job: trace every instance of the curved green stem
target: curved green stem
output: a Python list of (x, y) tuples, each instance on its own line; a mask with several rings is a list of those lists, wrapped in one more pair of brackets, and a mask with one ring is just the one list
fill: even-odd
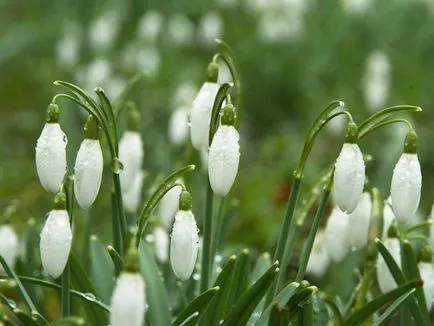
[(213, 211), (213, 200), (214, 196), (209, 180), (208, 176), (206, 176), (207, 182), (206, 202), (205, 213), (203, 224), (203, 241), (202, 252), (201, 271), (200, 292), (203, 292), (208, 289), (210, 276), (212, 269), (213, 264), (212, 249), (212, 238), (213, 234), (212, 231), (213, 217), (212, 219)]
[(217, 93), (214, 101), (212, 110), (211, 115), (210, 125), (209, 132), (209, 144), (207, 145), (211, 146), (212, 140), (218, 128), (219, 122), (219, 116), (222, 105), (229, 91), (232, 86), (228, 83), (223, 83), (220, 87)]
[(392, 119), (394, 120), (383, 121), (376, 124), (369, 128), (366, 128), (363, 132), (359, 133), (359, 138), (362, 138), (368, 134), (376, 130), (389, 125), (397, 123), (403, 123), (407, 125), (408, 129), (408, 131), (414, 131), (414, 129), (409, 121), (405, 119)]

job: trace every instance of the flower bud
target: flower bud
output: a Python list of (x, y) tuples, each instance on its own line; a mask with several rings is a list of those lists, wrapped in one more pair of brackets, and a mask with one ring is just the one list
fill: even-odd
[(125, 271), (120, 273), (119, 277), (117, 278), (115, 287), (112, 296), (111, 301), (110, 326), (142, 326), (144, 322), (146, 302), (145, 289), (145, 284), (141, 275), (136, 272), (129, 272)]
[(64, 193), (59, 193), (55, 199), (55, 208), (51, 211), (49, 213), (40, 235), (40, 248), (42, 265), (46, 273), (53, 278), (58, 278), (62, 273), (66, 265), (70, 252), (72, 240), (72, 234), (69, 219), (69, 215), (66, 209), (66, 199)]
[(234, 117), (230, 117), (228, 122), (233, 124), (225, 124), (222, 116), (222, 124), (218, 129), (213, 138), (209, 152), (208, 165), (208, 171), (210, 184), (215, 194), (225, 197), (230, 190), (233, 184), (237, 174), (239, 165), (240, 150), (239, 143), (239, 136), (238, 131), (233, 127)]
[[(393, 277), (388, 268), (386, 263), (383, 258), (382, 255), (378, 255), (377, 262), (377, 276), (378, 284), (382, 293), (388, 292), (394, 289), (397, 285)], [(394, 260), (395, 260), (399, 267), (401, 267), (401, 253), (399, 240), (396, 238), (386, 238), (384, 242), (385, 246), (391, 254)]]
[(333, 261), (338, 262), (342, 260), (346, 255), (348, 251), (349, 247), (348, 234), (349, 220), (348, 215), (340, 210), (338, 206), (335, 206), (332, 211), (328, 219), (325, 229), (325, 243), (327, 251), (329, 256)]
[[(4, 259), (8, 265), (12, 268), (14, 267), (16, 259), (18, 252), (18, 238), (13, 228), (8, 224), (0, 226), (0, 254)], [(0, 264), (0, 275), (4, 271), (2, 266)]]
[(360, 249), (366, 245), (368, 240), (368, 234), (369, 230), (371, 213), (372, 203), (371, 198), (369, 192), (364, 192), (356, 208), (349, 216), (348, 237), (349, 241), (349, 245), (354, 247)]
[(362, 153), (358, 145), (354, 143), (344, 143), (341, 151), (336, 161), (335, 166), (333, 189), (334, 196), (337, 204), (341, 210), (349, 214), (354, 211), (361, 197), (363, 191), (365, 175), (365, 166)]
[(424, 262), (422, 261), (418, 263), (418, 266), (421, 278), (424, 281), (423, 288), (424, 293), (428, 311), (432, 309), (434, 301), (434, 265), (430, 262)]
[(155, 255), (159, 263), (163, 264), (167, 262), (168, 258), (169, 242), (169, 237), (167, 232), (164, 228), (160, 227), (155, 227), (153, 232), (154, 238), (154, 245)]
[(47, 111), (47, 121), (37, 142), (36, 147), (36, 162), (37, 172), (41, 183), (44, 188), (49, 191), (55, 193), (59, 191), (60, 187), (67, 169), (66, 154), (67, 137), (63, 132), (59, 124), (59, 109), (57, 105), (51, 104)]
[(173, 271), (176, 276), (183, 281), (188, 280), (193, 272), (197, 257), (198, 249), (198, 231), (195, 219), (191, 210), (180, 210), (176, 213), (171, 236), (170, 251), (170, 259)]
[(119, 143), (119, 158), (123, 165), (123, 169), (120, 175), (121, 189), (127, 192), (132, 186), (135, 178), (141, 169), (144, 155), (143, 144), (140, 132), (136, 131), (126, 130), (122, 136)]
[(308, 262), (306, 272), (318, 278), (323, 276), (329, 266), (330, 260), (325, 244), (325, 235), (324, 230), (317, 232), (313, 245), (313, 248), (310, 256)]
[(171, 116), (169, 123), (169, 139), (172, 144), (176, 146), (180, 146), (180, 145), (184, 144), (188, 134), (188, 111), (184, 108), (179, 108), (174, 111)]
[[(175, 186), (168, 191), (159, 202), (159, 213), (162, 223), (168, 230), (171, 226), (175, 215), (179, 209), (179, 197), (182, 190), (180, 186)], [(182, 179), (178, 179), (175, 183), (183, 183)]]
[(145, 177), (145, 172), (141, 169), (134, 178), (132, 186), (128, 189), (122, 189), (122, 196), (124, 207), (128, 212), (135, 213), (138, 209), (141, 202), (142, 196), (142, 190), (143, 184)]
[(205, 147), (208, 147), (209, 139), (209, 131), (212, 109), (214, 104), (215, 98), (219, 89), (219, 85), (215, 82), (205, 82), (201, 88), (193, 103), (190, 119), (191, 123), (190, 137), (191, 137), (192, 144), (195, 149), (200, 150)]

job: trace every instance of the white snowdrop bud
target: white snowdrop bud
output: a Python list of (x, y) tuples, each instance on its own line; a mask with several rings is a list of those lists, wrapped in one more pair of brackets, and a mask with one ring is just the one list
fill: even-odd
[(416, 143), (417, 137), (415, 131), (410, 131), (406, 137), (404, 148), (404, 152), (399, 159), (395, 166), (392, 177), (391, 187), (392, 209), (398, 221), (405, 224), (410, 224), (419, 205), (421, 192), (422, 178), (420, 164), (416, 152)]
[(58, 278), (62, 273), (66, 265), (70, 252), (72, 240), (72, 234), (69, 219), (69, 215), (66, 209), (66, 198), (64, 193), (58, 193), (54, 200), (54, 209), (50, 211), (40, 235), (40, 248), (42, 265), (46, 273), (53, 278)]
[(172, 144), (176, 146), (180, 146), (180, 145), (184, 144), (188, 134), (188, 110), (185, 108), (180, 108), (175, 110), (172, 114), (170, 118), (169, 125), (169, 139)]
[(139, 273), (122, 272), (116, 280), (116, 284), (111, 299), (111, 303), (110, 326), (142, 326), (144, 323), (146, 301), (145, 292), (145, 284), (142, 277)]
[(141, 169), (134, 178), (132, 186), (126, 190), (122, 190), (122, 196), (124, 207), (128, 212), (135, 213), (138, 209), (141, 202), (142, 196), (142, 190), (143, 184), (145, 177), (145, 172)]
[[(8, 224), (0, 226), (0, 254), (11, 268), (14, 268), (15, 263), (18, 252), (18, 238), (13, 228)], [(3, 268), (0, 264), (0, 273), (3, 273)]]
[(372, 204), (371, 197), (369, 192), (364, 192), (356, 208), (349, 216), (348, 237), (349, 241), (349, 245), (354, 247), (360, 249), (366, 245), (368, 240), (368, 235), (370, 223), (371, 212)]
[(428, 311), (432, 309), (434, 301), (434, 266), (432, 262), (419, 262), (418, 266), (421, 278), (424, 281), (423, 288), (426, 302)]
[(208, 66), (207, 73), (208, 71), (208, 81), (203, 84), (193, 103), (190, 119), (191, 125), (190, 135), (193, 147), (198, 150), (208, 147), (209, 139), (209, 131), (212, 109), (219, 87), (217, 83), (218, 73), (218, 64), (211, 62)]
[(193, 214), (191, 211), (191, 195), (186, 191), (182, 191), (180, 198), (180, 210), (176, 213), (171, 236), (170, 251), (170, 261), (174, 274), (180, 279), (184, 281), (189, 279), (194, 269), (197, 257), (198, 249), (198, 231), (195, 219)]
[(316, 277), (322, 277), (326, 271), (328, 267), (330, 262), (330, 258), (327, 251), (325, 244), (325, 235), (324, 230), (320, 230), (317, 234), (314, 241), (312, 251), (308, 261), (306, 272)]
[(215, 194), (225, 197), (230, 190), (236, 177), (238, 171), (240, 154), (239, 139), (238, 131), (234, 128), (233, 124), (235, 120), (235, 115), (233, 106), (229, 104), (224, 109), (222, 119), (222, 123), (215, 134), (209, 151), (208, 164), (208, 171), (210, 184)]
[(47, 110), (47, 116), (46, 123), (39, 138), (38, 138), (36, 146), (36, 166), (40, 182), (45, 189), (53, 193), (57, 193), (59, 190), (67, 169), (66, 154), (67, 137), (61, 129), (59, 122), (59, 107), (55, 104), (50, 104)]
[[(179, 197), (183, 189), (179, 186), (175, 186), (168, 191), (162, 198), (159, 203), (158, 209), (162, 224), (168, 229), (171, 227), (175, 215), (179, 209)], [(183, 184), (183, 179), (179, 179), (175, 182), (178, 183)]]
[(396, 220), (395, 216), (389, 203), (387, 200), (384, 204), (383, 215), (383, 228), (382, 239), (385, 239), (387, 236), (388, 231), (394, 220)]
[(83, 209), (87, 209), (92, 205), (95, 200), (100, 188), (103, 169), (103, 156), (98, 136), (98, 125), (96, 120), (93, 116), (89, 116), (88, 120), (85, 127), (85, 137), (80, 146), (76, 159), (74, 171), (74, 185), (75, 195), (78, 203)]
[(355, 124), (351, 122), (348, 125), (348, 130), (346, 140), (336, 161), (333, 184), (333, 192), (337, 204), (341, 210), (349, 214), (353, 212), (357, 205), (361, 197), (363, 191), (365, 175), (365, 164), (363, 159), (363, 155), (359, 147), (355, 142), (357, 139), (357, 128)]
[(345, 257), (347, 253), (349, 248), (348, 239), (348, 233), (349, 219), (347, 214), (341, 211), (339, 207), (335, 206), (332, 211), (327, 221), (325, 229), (325, 243), (328, 254), (332, 261), (337, 262), (341, 261)]
[[(380, 289), (382, 293), (388, 292), (394, 289), (397, 285), (393, 277), (388, 268), (386, 263), (380, 253), (377, 259), (377, 266), (376, 270), (377, 272), (377, 278)], [(401, 268), (401, 255), (400, 244), (398, 238), (386, 238), (384, 242), (385, 247), (387, 248), (398, 265)]]
[(160, 227), (155, 227), (153, 232), (154, 238), (154, 245), (155, 255), (158, 261), (162, 264), (166, 263), (168, 259), (169, 243), (169, 237), (167, 232), (164, 228)]

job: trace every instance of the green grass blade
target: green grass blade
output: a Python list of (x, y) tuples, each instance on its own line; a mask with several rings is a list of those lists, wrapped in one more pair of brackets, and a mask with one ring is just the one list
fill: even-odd
[(400, 297), (390, 305), (382, 315), (376, 320), (374, 322), (373, 326), (377, 326), (381, 325), (388, 319), (396, 313), (397, 311), (401, 306), (415, 291), (415, 289), (411, 290)]
[(115, 249), (115, 248), (109, 245), (108, 247), (107, 245), (107, 250), (113, 263), (116, 273), (116, 275), (119, 275), (120, 271), (122, 271), (123, 267), (123, 259)]

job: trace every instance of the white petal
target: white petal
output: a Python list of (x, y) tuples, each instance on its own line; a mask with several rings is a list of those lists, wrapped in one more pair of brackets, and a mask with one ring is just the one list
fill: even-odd
[(167, 262), (168, 258), (169, 244), (169, 238), (168, 234), (164, 228), (160, 227), (156, 227), (153, 232), (154, 236), (154, 248), (156, 257), (159, 262), (163, 264)]
[(394, 214), (390, 205), (386, 202), (385, 201), (383, 212), (383, 230), (382, 239), (385, 239), (387, 236), (388, 231), (393, 222), (396, 218)]
[(335, 206), (327, 222), (325, 229), (325, 242), (327, 251), (329, 256), (333, 261), (338, 262), (342, 260), (346, 255), (348, 251), (349, 247), (348, 240), (348, 230), (349, 220), (348, 215), (340, 210), (339, 207)]
[(428, 310), (429, 311), (431, 310), (434, 302), (434, 266), (432, 263), (424, 262), (419, 262), (418, 267), (419, 267), (420, 275), (421, 277), (424, 282), (423, 288)]
[[(7, 224), (0, 226), (0, 254), (11, 268), (14, 268), (15, 263), (18, 252), (18, 238), (14, 230), (10, 225)], [(0, 274), (4, 271), (2, 266), (0, 264)]]
[[(179, 209), (179, 197), (182, 191), (181, 187), (177, 186), (170, 189), (163, 197), (160, 202), (158, 207), (161, 221), (166, 228), (170, 228), (172, 224), (175, 215)], [(176, 183), (183, 183), (182, 179), (178, 179)]]
[(200, 150), (204, 147), (208, 147), (209, 137), (209, 129), (212, 109), (217, 92), (218, 92), (219, 86), (217, 83), (205, 82), (202, 86), (200, 90), (193, 103), (193, 106), (191, 112), (191, 128), (190, 133), (192, 144), (195, 149)]
[(138, 209), (142, 199), (142, 192), (143, 182), (145, 178), (145, 172), (141, 169), (134, 178), (132, 186), (126, 191), (123, 190), (122, 193), (123, 203), (125, 208), (128, 212), (135, 213)]
[(313, 276), (319, 277), (323, 276), (329, 266), (330, 260), (325, 244), (325, 235), (324, 231), (319, 231), (316, 236), (313, 244), (313, 248), (310, 256), (309, 257), (307, 268), (306, 270), (308, 274), (315, 275)]
[(365, 169), (362, 152), (357, 144), (353, 144), (345, 143), (343, 146), (335, 164), (334, 180), (333, 185), (333, 191), (337, 205), (339, 206), (341, 210), (349, 214), (353, 212), (359, 201), (364, 187)]
[(66, 152), (67, 138), (61, 129), (59, 123), (46, 123), (39, 138), (38, 138), (36, 146), (36, 164), (38, 176), (43, 187), (50, 192), (57, 193), (60, 189), (60, 187), (67, 169), (66, 156)]
[(142, 326), (144, 323), (146, 300), (145, 291), (145, 284), (142, 277), (139, 273), (134, 273), (122, 272), (117, 279), (115, 287), (112, 295), (111, 302), (110, 326)]
[(180, 279), (184, 281), (190, 278), (196, 262), (198, 250), (198, 231), (194, 216), (191, 211), (185, 211), (179, 210), (176, 215), (171, 236), (170, 253), (170, 261), (175, 275)]
[(370, 223), (371, 211), (372, 206), (371, 197), (368, 192), (364, 192), (356, 208), (349, 216), (349, 224), (348, 231), (349, 245), (360, 249), (365, 246), (368, 240), (368, 235)]
[(409, 224), (413, 217), (419, 205), (421, 191), (422, 179), (420, 164), (416, 154), (403, 153), (395, 166), (392, 177), (391, 188), (392, 208), (397, 220), (401, 223)]
[(214, 193), (215, 193), (225, 197), (230, 190), (236, 177), (238, 170), (240, 153), (239, 148), (239, 135), (237, 130), (233, 126), (221, 125), (215, 134), (210, 148), (208, 162), (208, 170), (210, 183)]
[[(382, 293), (388, 292), (394, 289), (397, 285), (384, 260), (380, 253), (377, 259), (377, 278), (380, 289)], [(400, 245), (398, 238), (387, 238), (384, 242), (385, 247), (387, 248), (396, 262), (401, 268), (401, 264)]]
[(132, 186), (136, 175), (141, 170), (144, 153), (143, 144), (141, 136), (139, 132), (131, 131), (125, 131), (122, 136), (119, 143), (119, 159), (123, 165), (123, 169), (120, 175), (121, 187), (122, 191), (128, 192)]
[(78, 203), (83, 209), (87, 209), (92, 205), (95, 200), (100, 188), (103, 169), (103, 156), (99, 140), (84, 139), (80, 146), (76, 159), (74, 171), (74, 187), (76, 198)]
[(57, 278), (62, 274), (68, 259), (71, 247), (72, 239), (72, 234), (69, 221), (69, 216), (66, 210), (52, 210), (48, 215), (48, 217), (42, 230), (40, 236), (40, 243), (41, 259), (43, 267), (46, 273), (52, 277)]
[(170, 119), (169, 124), (169, 137), (170, 141), (173, 145), (178, 146), (184, 144), (188, 134), (188, 110), (181, 108), (174, 111)]

